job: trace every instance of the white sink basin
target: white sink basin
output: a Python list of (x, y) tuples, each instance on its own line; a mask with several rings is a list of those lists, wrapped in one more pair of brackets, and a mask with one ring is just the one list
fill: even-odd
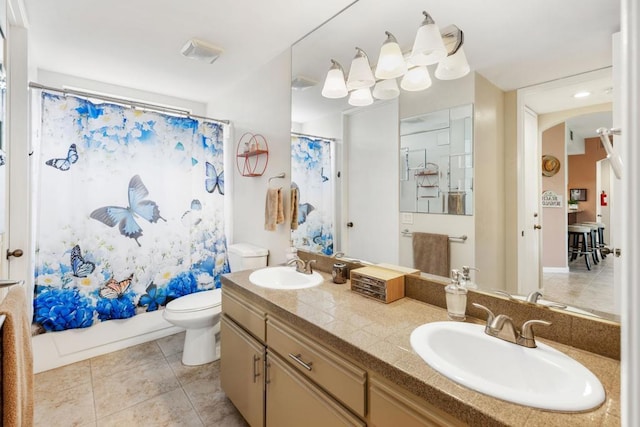
[(413, 348), (430, 366), (453, 381), (479, 392), (508, 401), (528, 406), (552, 411), (573, 412), (586, 411), (597, 407), (604, 402), (605, 392), (598, 378), (583, 365), (564, 354), (538, 341), (537, 348), (527, 348), (484, 334), (484, 325), (452, 322), (433, 322), (418, 327), (412, 332), (410, 340)]
[(307, 274), (296, 272), (295, 267), (283, 266), (276, 267), (268, 267), (257, 270), (251, 273), (249, 277), (250, 282), (254, 284), (265, 288), (290, 290), (308, 288), (316, 286), (320, 284), (324, 281), (323, 277), (316, 271), (311, 274)]

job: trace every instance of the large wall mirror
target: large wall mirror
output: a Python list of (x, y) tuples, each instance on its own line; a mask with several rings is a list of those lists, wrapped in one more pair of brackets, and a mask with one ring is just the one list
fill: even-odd
[[(481, 267), (474, 277), (481, 290), (508, 289), (503, 259), (510, 259), (504, 252), (516, 250), (504, 244), (505, 238), (517, 239), (520, 233), (508, 228), (520, 199), (510, 193), (522, 169), (515, 166), (516, 102), (509, 104), (507, 94), (521, 88), (611, 66), (611, 35), (619, 29), (619, 4), (594, 4), (581, 12), (582, 23), (570, 29), (581, 36), (570, 39), (572, 56), (553, 51), (545, 58), (540, 57), (541, 46), (526, 46), (508, 28), (527, 28), (539, 19), (549, 23), (547, 44), (563, 38), (553, 32), (575, 21), (574, 10), (555, 10), (551, 17), (545, 7), (555, 7), (551, 2), (534, 10), (522, 10), (508, 0), (494, 0), (488, 4), (466, 4), (464, 9), (450, 4), (426, 5), (421, 1), (407, 0), (400, 9), (393, 1), (375, 2), (359, 1), (292, 46), (292, 131), (300, 136), (330, 141), (332, 148), (331, 169), (320, 168), (321, 178), (333, 201), (331, 247), (318, 249), (325, 253), (343, 252), (351, 258), (413, 266), (410, 232), (439, 232), (455, 238), (465, 236), (466, 240), (451, 240), (451, 268), (467, 265)], [(387, 37), (385, 31), (392, 32), (404, 53), (410, 52), (425, 6), (441, 29), (453, 24), (464, 31), (464, 46), (472, 71), (464, 77), (454, 80), (439, 80), (434, 76), (435, 66), (428, 66), (432, 79), (431, 87), (422, 91), (399, 90), (399, 97), (388, 100), (376, 100), (369, 106), (350, 105), (347, 98), (333, 99), (322, 96), (323, 85), (333, 60), (341, 64), (347, 78), (352, 61), (359, 50), (365, 51), (373, 69), (376, 65), (381, 46)], [(408, 139), (412, 121), (432, 115), (457, 113), (458, 108), (472, 112), (453, 128), (464, 134), (462, 146), (449, 146), (448, 156), (440, 149), (438, 161), (423, 157)], [(414, 190), (416, 173), (422, 166), (424, 191), (441, 192), (441, 198), (431, 207), (419, 203)], [(567, 105), (564, 99), (540, 112), (547, 115), (561, 110), (588, 108), (584, 102), (575, 107)], [(585, 299), (580, 301), (581, 308), (607, 317), (606, 309)], [(540, 289), (548, 287), (541, 260), (534, 268), (540, 271)], [(436, 131), (426, 146), (443, 147), (443, 141)], [(429, 173), (437, 170), (439, 177), (447, 178), (432, 184)], [(536, 170), (540, 171), (540, 158), (530, 158)], [(568, 297), (563, 303), (575, 305), (575, 298)], [(509, 15), (509, 26), (500, 21)], [(313, 219), (314, 212), (307, 212), (307, 217)], [(327, 239), (316, 235), (318, 241)]]

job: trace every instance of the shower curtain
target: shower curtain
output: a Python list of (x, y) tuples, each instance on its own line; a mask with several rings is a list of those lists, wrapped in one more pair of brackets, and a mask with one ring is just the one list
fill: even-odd
[(223, 127), (218, 124), (104, 103), (98, 104), (85, 99), (42, 92), (41, 98), (41, 116), (40, 141), (36, 143), (38, 185), (35, 206), (36, 249), (35, 270), (34, 321), (36, 333), (88, 327), (98, 322), (131, 317), (139, 313), (158, 310), (172, 300), (186, 294), (220, 287), (220, 275), (229, 271), (224, 230)]
[(328, 255), (333, 254), (333, 241), (334, 237), (333, 222), (334, 203), (332, 173), (331, 145), (329, 140), (299, 136), (292, 136), (291, 147), (291, 173), (292, 187), (298, 190), (298, 213), (297, 224), (292, 224), (292, 238), (293, 246)]

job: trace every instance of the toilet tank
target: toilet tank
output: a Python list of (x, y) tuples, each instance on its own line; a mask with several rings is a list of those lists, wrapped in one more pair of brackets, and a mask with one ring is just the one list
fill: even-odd
[(268, 250), (248, 243), (237, 243), (228, 246), (228, 255), (231, 272), (235, 272), (243, 270), (265, 267), (267, 263)]

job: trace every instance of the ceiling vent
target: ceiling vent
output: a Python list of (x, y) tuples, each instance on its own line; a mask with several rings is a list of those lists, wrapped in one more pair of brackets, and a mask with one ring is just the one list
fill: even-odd
[(199, 60), (210, 64), (216, 61), (223, 51), (220, 49), (208, 43), (197, 39), (191, 39), (181, 48), (181, 54), (189, 58)]

